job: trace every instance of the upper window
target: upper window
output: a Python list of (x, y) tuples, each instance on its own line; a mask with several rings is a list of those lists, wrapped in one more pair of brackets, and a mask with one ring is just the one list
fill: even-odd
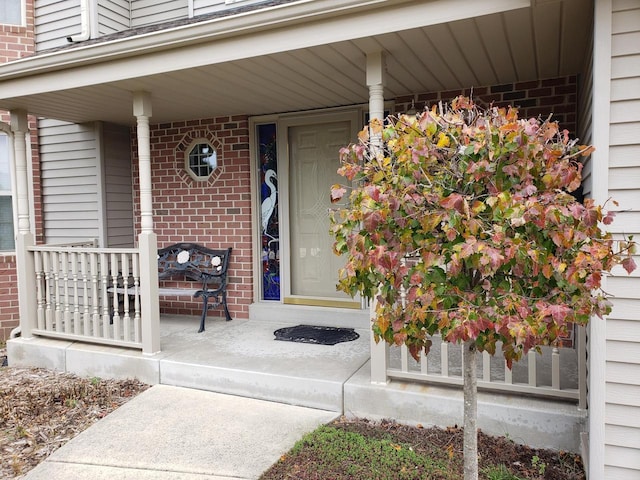
[(0, 24), (22, 25), (23, 21), (22, 16), (23, 0), (2, 0), (0, 3)]
[(0, 131), (0, 251), (11, 251), (15, 249), (13, 219), (12, 196), (9, 149), (10, 145), (9, 139), (6, 133)]
[(187, 151), (187, 154), (185, 160), (186, 165), (185, 166), (190, 175), (197, 180), (206, 180), (217, 167), (217, 153), (214, 147), (206, 140), (201, 139), (194, 141)]

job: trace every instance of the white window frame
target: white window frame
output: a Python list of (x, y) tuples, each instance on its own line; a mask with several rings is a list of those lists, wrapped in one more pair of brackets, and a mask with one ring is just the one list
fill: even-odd
[[(21, 26), (26, 26), (26, 0), (13, 0), (19, 4), (20, 12), (20, 18), (19, 23), (7, 23), (4, 18), (0, 18), (0, 25)], [(1, 0), (4, 2), (8, 2), (13, 1), (11, 0)]]
[(5, 197), (11, 197), (12, 217), (14, 238), (13, 239), (13, 245), (11, 249), (4, 250), (0, 250), (0, 254), (13, 253), (15, 250), (15, 238), (17, 223), (17, 219), (15, 191), (15, 180), (13, 154), (13, 136), (9, 125), (0, 121), (0, 135), (5, 135), (7, 140), (7, 157), (9, 169), (10, 181), (9, 190), (0, 190), (0, 196)]

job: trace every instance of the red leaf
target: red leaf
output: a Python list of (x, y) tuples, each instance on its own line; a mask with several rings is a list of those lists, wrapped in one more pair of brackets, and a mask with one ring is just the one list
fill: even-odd
[(608, 225), (612, 223), (616, 213), (614, 212), (609, 211), (606, 216), (602, 220), (605, 225)]
[(335, 203), (341, 200), (345, 193), (346, 193), (346, 189), (345, 188), (337, 184), (332, 186), (331, 191), (331, 203)]
[(439, 202), (441, 206), (447, 209), (454, 209), (460, 213), (464, 213), (464, 200), (463, 196), (457, 193), (453, 193)]
[(622, 261), (622, 265), (625, 270), (626, 270), (628, 274), (631, 274), (636, 268), (637, 267), (635, 262), (632, 257), (627, 257)]

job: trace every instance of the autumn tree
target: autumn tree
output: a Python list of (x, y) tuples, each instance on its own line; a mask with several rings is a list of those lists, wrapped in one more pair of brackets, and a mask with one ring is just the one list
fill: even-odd
[[(601, 317), (610, 312), (610, 303), (601, 287), (602, 276), (620, 262), (629, 273), (636, 267), (630, 255), (634, 245), (630, 239), (614, 241), (603, 225), (610, 224), (615, 214), (587, 198), (582, 203), (570, 194), (581, 186), (582, 160), (593, 148), (579, 145), (552, 120), (519, 119), (516, 108), (480, 108), (467, 98), (459, 97), (449, 104), (436, 106), (416, 117), (404, 115), (381, 122), (375, 120), (359, 134), (359, 142), (341, 150), (341, 173), (349, 185), (332, 187), (332, 199), (346, 201), (347, 206), (335, 212), (332, 224), (335, 254), (346, 255), (346, 266), (340, 271), (339, 290), (378, 299), (372, 328), (377, 341), (406, 345), (416, 359), (431, 346), (430, 336), (439, 333), (444, 341), (463, 343), (465, 478), (477, 479), (476, 350), (494, 354), (499, 347), (509, 367), (530, 350), (553, 344), (576, 324), (585, 325), (593, 315)], [(407, 298), (402, 306), (401, 291)]]

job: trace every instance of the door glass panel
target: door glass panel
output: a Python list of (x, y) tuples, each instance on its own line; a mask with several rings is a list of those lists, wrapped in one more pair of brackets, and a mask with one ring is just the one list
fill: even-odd
[(276, 140), (276, 124), (263, 124), (257, 126), (258, 152), (260, 179), (261, 205), (261, 249), (263, 284), (262, 299), (267, 300), (280, 300), (280, 255), (278, 209), (277, 157)]

